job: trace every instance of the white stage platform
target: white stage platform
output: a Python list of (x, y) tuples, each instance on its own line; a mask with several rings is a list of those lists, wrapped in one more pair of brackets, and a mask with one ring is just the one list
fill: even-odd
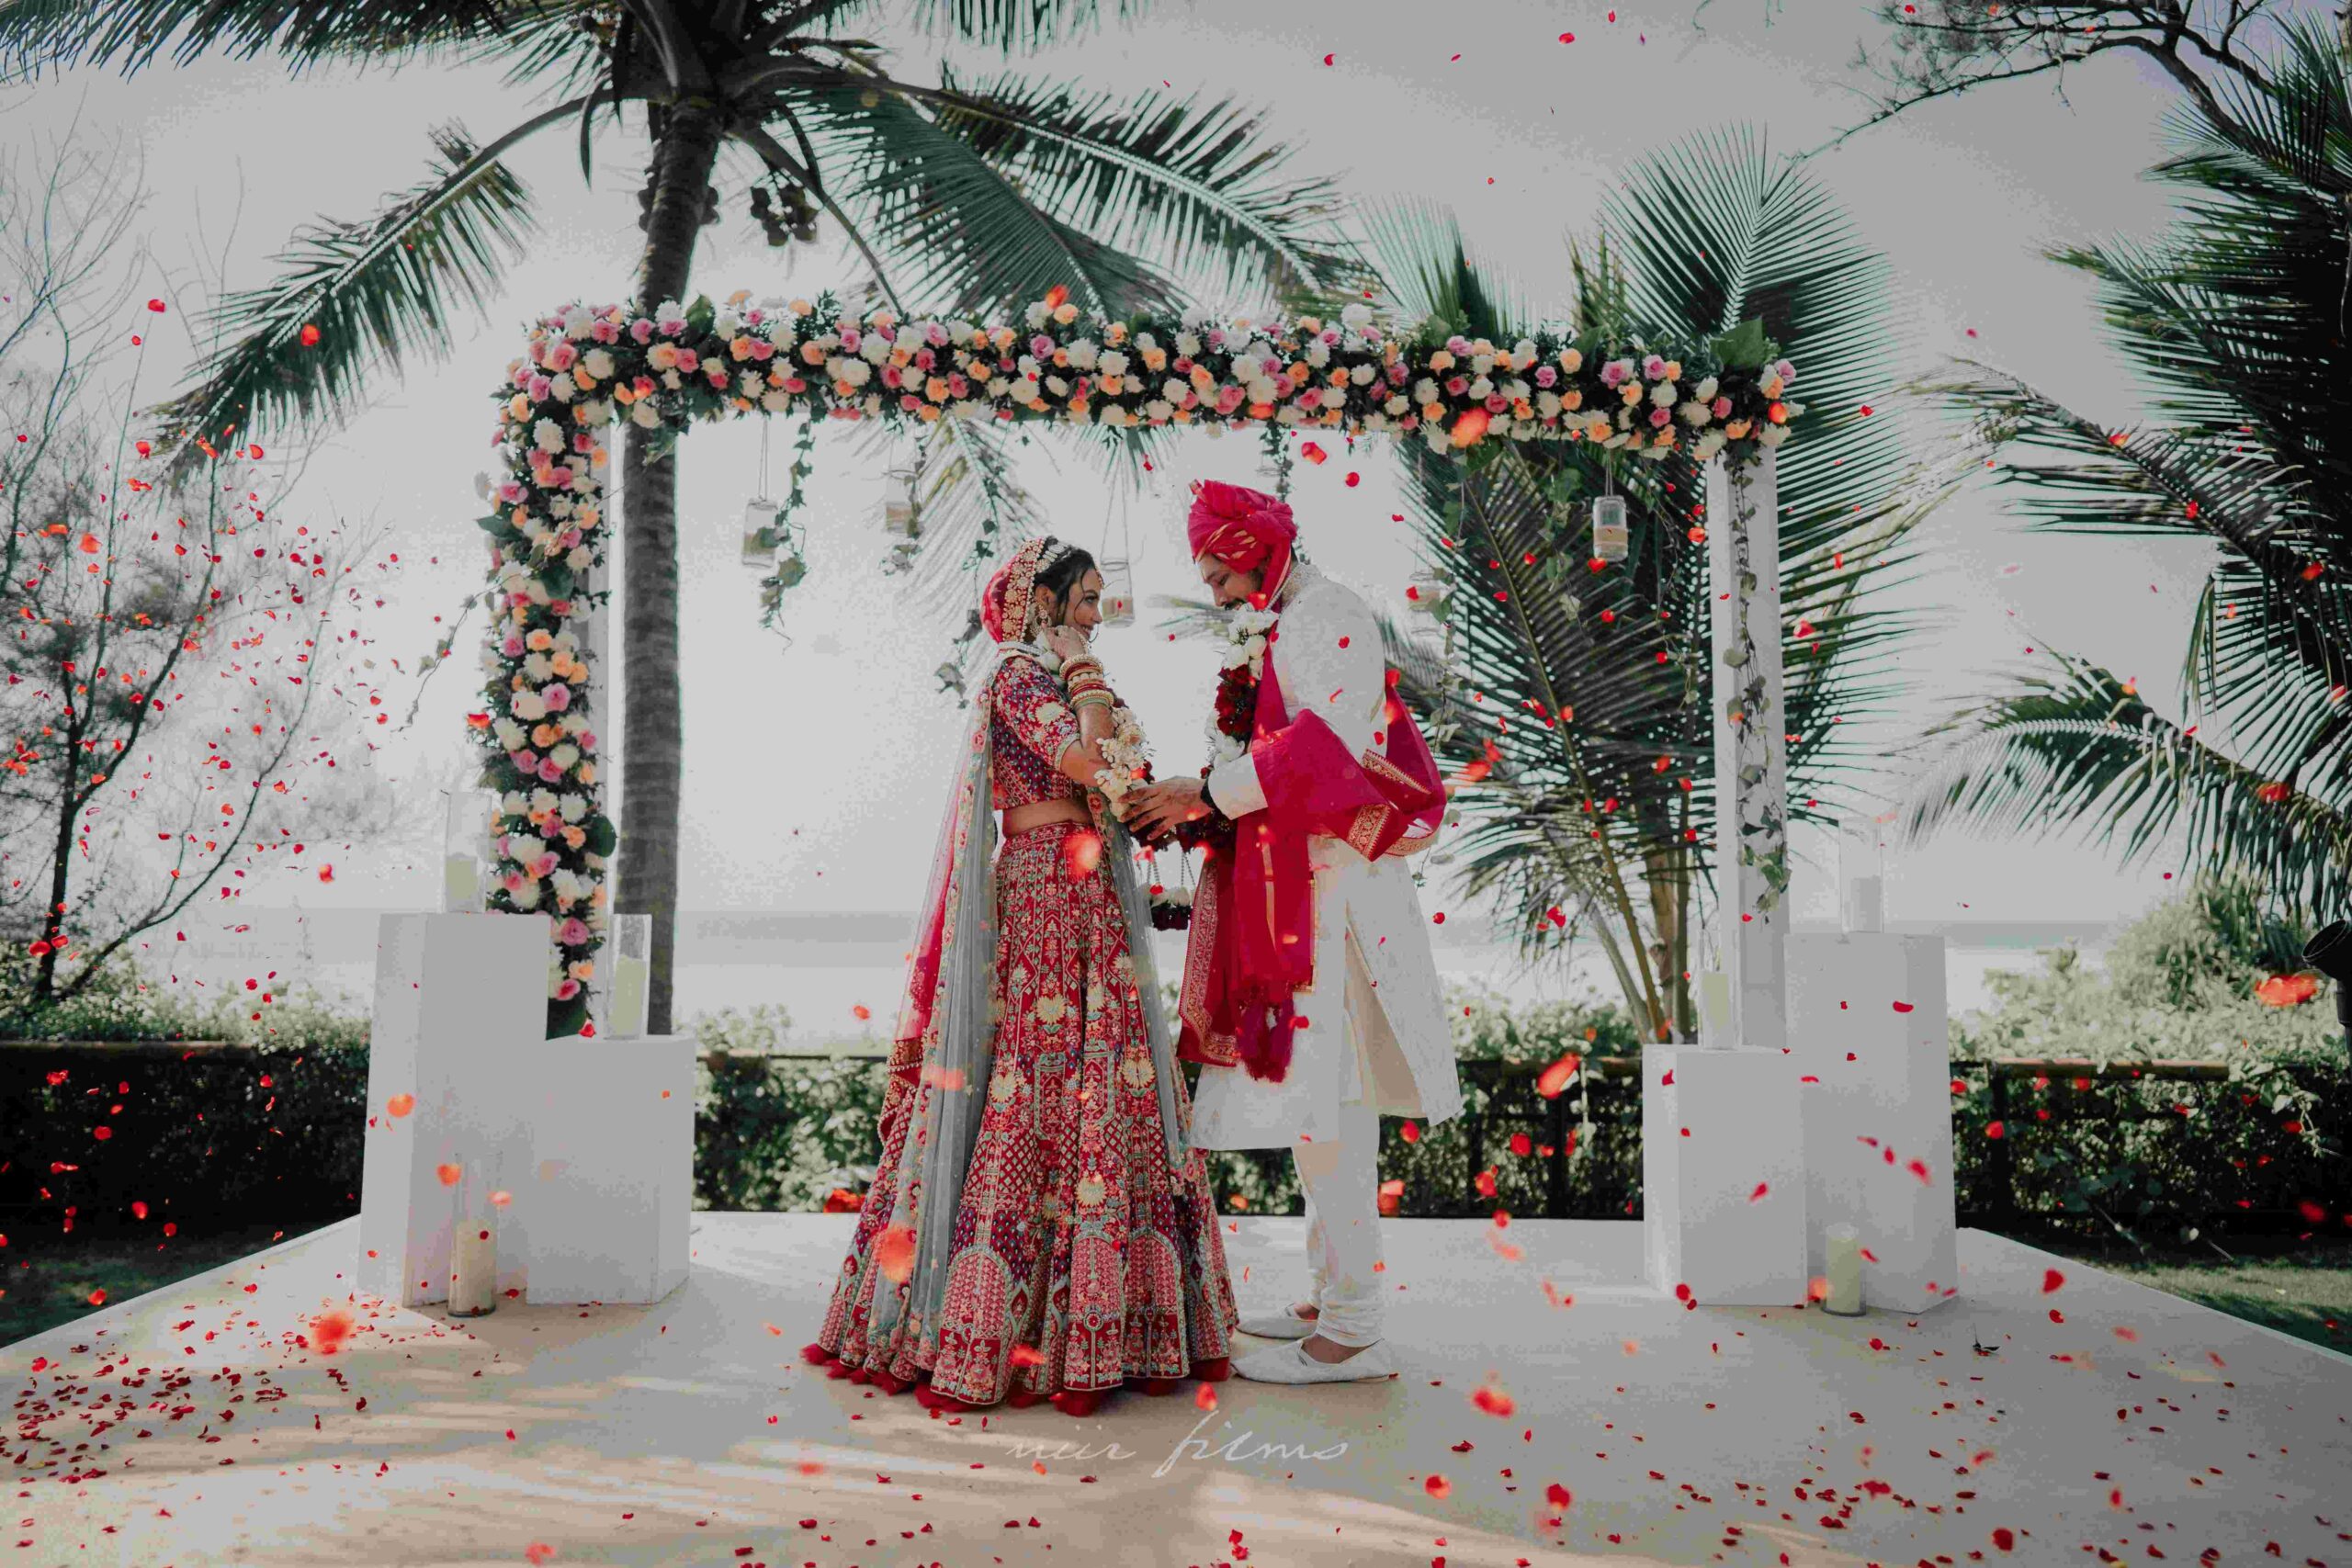
[[(1123, 1393), (1084, 1422), (1045, 1406), (955, 1421), (803, 1366), (852, 1217), (698, 1213), (687, 1284), (654, 1307), (528, 1306), (464, 1322), (356, 1294), (356, 1218), (0, 1350), (13, 1404), (9, 1560), (27, 1564), (571, 1564), (899, 1565), (1704, 1563), (2198, 1562), (2352, 1563), (2352, 1359), (1972, 1229), (1960, 1235), (1961, 1295), (1924, 1316), (1678, 1304), (1645, 1286), (1639, 1223), (1390, 1221), (1390, 1327), (1407, 1371), (1394, 1381), (1305, 1390), (1224, 1382), (1215, 1407)], [(1245, 1303), (1291, 1300), (1301, 1286), (1300, 1220), (1247, 1218), (1227, 1235)], [(325, 1357), (297, 1339), (334, 1307), (354, 1320), (345, 1348)], [(1517, 1405), (1498, 1419), (1471, 1399), (1491, 1375)], [(1574, 1495), (1565, 1512), (1545, 1502), (1555, 1482)]]

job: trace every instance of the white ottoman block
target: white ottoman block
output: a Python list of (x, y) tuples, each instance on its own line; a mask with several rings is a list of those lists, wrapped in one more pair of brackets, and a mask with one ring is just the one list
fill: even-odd
[(1651, 1284), (1665, 1293), (1687, 1284), (1700, 1305), (1795, 1305), (1806, 1301), (1804, 1168), (1796, 1066), (1780, 1050), (1654, 1046), (1644, 1052), (1644, 1216), (1646, 1270)]
[[(548, 915), (419, 912), (387, 914), (380, 920), (368, 1060), (357, 1280), (364, 1290), (403, 1306), (446, 1302), (449, 1280), (455, 1192), (437, 1177), (438, 1166), (471, 1162), (482, 1192), (510, 1183), (516, 1164), (517, 1122), (502, 1066), (514, 1041), (544, 1034), (551, 933)], [(499, 1291), (519, 1287), (518, 1260), (502, 1242)], [(400, 1094), (414, 1099), (409, 1115), (393, 1117), (387, 1104)]]
[(1808, 1189), (1807, 1272), (1818, 1276), (1826, 1267), (1824, 1227), (1841, 1223), (1854, 1225), (1864, 1249), (1862, 1281), (1865, 1307), (1916, 1313), (1951, 1297), (1958, 1283), (1944, 942), (1940, 937), (1875, 932), (1792, 934), (1789, 950), (1791, 1040), (1803, 1081)]
[(523, 1066), (516, 1096), (530, 1134), (529, 1162), (512, 1184), (514, 1201), (507, 1222), (523, 1262), (526, 1298), (533, 1304), (651, 1303), (684, 1283), (689, 1268), (688, 1235), (692, 1218), (696, 1044), (692, 1035), (667, 1034), (619, 1040), (579, 1037), (526, 1042), (514, 1054)]

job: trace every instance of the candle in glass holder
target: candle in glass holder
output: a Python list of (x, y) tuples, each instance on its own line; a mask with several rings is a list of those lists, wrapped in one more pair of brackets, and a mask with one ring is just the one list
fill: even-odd
[(1827, 1227), (1824, 1232), (1826, 1258), (1827, 1296), (1824, 1303), (1825, 1310), (1838, 1315), (1859, 1315), (1862, 1313), (1860, 1248), (1857, 1233), (1851, 1225), (1842, 1224)]
[(483, 858), (499, 798), (494, 792), (482, 789), (463, 789), (451, 792), (445, 813), (443, 868), (443, 912), (480, 912), (484, 906)]
[(460, 1179), (453, 1192), (453, 1237), (451, 1271), (447, 1300), (447, 1315), (454, 1317), (475, 1317), (494, 1312), (497, 1262), (494, 1211), (485, 1200), (487, 1183), (476, 1176), (474, 1162), (469, 1158), (461, 1168)]
[(612, 1039), (640, 1038), (645, 1032), (649, 1002), (650, 915), (645, 914), (620, 914), (614, 917), (611, 1008), (605, 1032)]
[(1699, 1005), (1701, 1016), (1702, 1044), (1718, 1048), (1731, 1045), (1732, 1013), (1730, 978), (1726, 972), (1720, 970), (1703, 970), (1699, 976)]
[(1882, 847), (1875, 835), (1849, 831), (1841, 838), (1838, 851), (1841, 890), (1841, 913), (1843, 929), (1849, 932), (1877, 932), (1884, 930), (1883, 874)]

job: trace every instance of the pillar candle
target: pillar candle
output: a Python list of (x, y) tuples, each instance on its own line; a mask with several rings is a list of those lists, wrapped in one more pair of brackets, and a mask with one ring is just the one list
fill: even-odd
[(616, 1039), (635, 1038), (644, 1033), (648, 1007), (648, 964), (646, 959), (616, 953), (613, 960), (614, 977), (609, 1036)]
[(469, 1160), (453, 1193), (453, 1237), (451, 1272), (447, 1299), (447, 1314), (455, 1318), (486, 1315), (495, 1309), (497, 1259), (494, 1210), (486, 1202), (474, 1201), (481, 1186)]
[(445, 854), (444, 863), (443, 912), (480, 912), (482, 907), (481, 865), (474, 854)]
[(1723, 970), (1704, 970), (1699, 976), (1699, 1001), (1702, 1027), (1702, 1043), (1711, 1047), (1726, 1047), (1736, 1043), (1730, 1037), (1733, 1022), (1729, 975)]
[(1824, 1304), (1826, 1311), (1840, 1315), (1857, 1315), (1862, 1313), (1860, 1249), (1857, 1234), (1851, 1225), (1842, 1224), (1827, 1227), (1824, 1233), (1826, 1247), (1828, 1293)]

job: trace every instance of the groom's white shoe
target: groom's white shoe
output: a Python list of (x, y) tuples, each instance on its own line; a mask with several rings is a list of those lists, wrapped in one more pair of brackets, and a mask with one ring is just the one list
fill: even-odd
[(1304, 1339), (1315, 1331), (1317, 1319), (1301, 1317), (1295, 1314), (1289, 1304), (1277, 1310), (1243, 1314), (1238, 1321), (1239, 1331), (1255, 1337), (1277, 1339)]
[(1233, 1370), (1244, 1378), (1269, 1382), (1297, 1383), (1386, 1379), (1397, 1371), (1386, 1339), (1382, 1339), (1339, 1362), (1323, 1362), (1309, 1355), (1299, 1342), (1282, 1344), (1246, 1353), (1231, 1361)]

